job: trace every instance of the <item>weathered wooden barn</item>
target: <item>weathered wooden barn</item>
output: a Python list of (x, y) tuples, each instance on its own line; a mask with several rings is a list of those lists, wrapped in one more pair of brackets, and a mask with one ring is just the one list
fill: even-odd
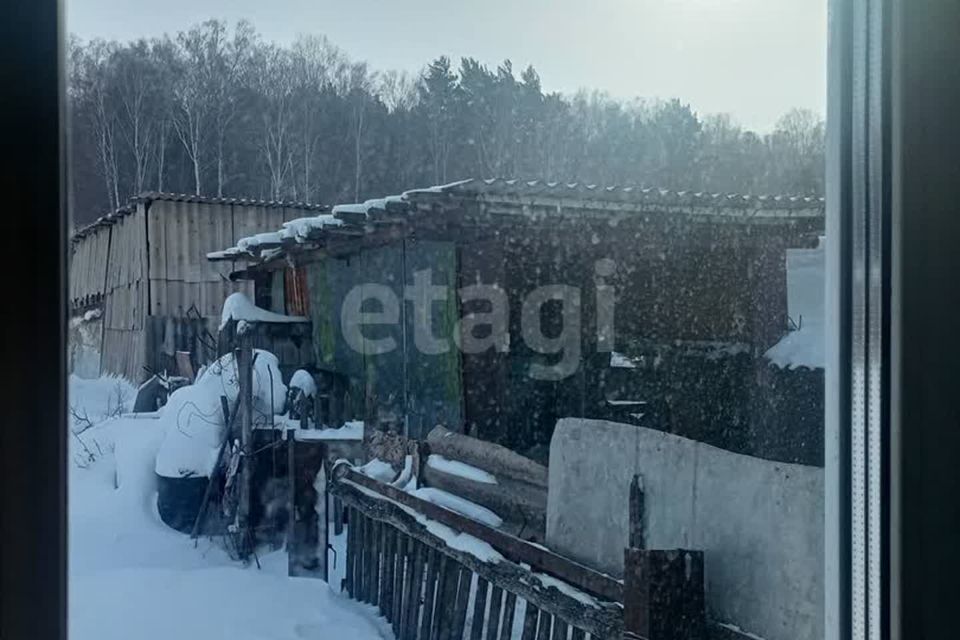
[(251, 283), (229, 280), (228, 275), (235, 268), (229, 263), (211, 263), (204, 257), (210, 251), (280, 227), (284, 222), (324, 212), (328, 207), (303, 203), (205, 197), (164, 193), (144, 193), (129, 200), (128, 204), (76, 232), (71, 241), (69, 297), (73, 315), (101, 308), (102, 333), (100, 371), (121, 374), (135, 382), (143, 381), (147, 370), (170, 370), (176, 350), (189, 351), (199, 364), (216, 356), (216, 336), (222, 303), (232, 291), (252, 291)]
[[(556, 419), (567, 416), (601, 418), (650, 426), (741, 452), (788, 461), (822, 464), (822, 387), (802, 386), (810, 419), (770, 411), (784, 385), (774, 389), (763, 354), (789, 331), (784, 254), (788, 248), (815, 246), (824, 227), (822, 200), (797, 197), (760, 197), (503, 180), (469, 180), (359, 204), (334, 207), (332, 219), (336, 222), (211, 253), (212, 262), (247, 260), (250, 264), (230, 277), (255, 282), (257, 304), (278, 312), (309, 316), (312, 322), (313, 359), (305, 364), (325, 374), (347, 413), (420, 439), (437, 423), (503, 444), (543, 461)], [(426, 353), (415, 346), (416, 319), (406, 303), (416, 271), (431, 268), (433, 284), (455, 289), (472, 284), (496, 285), (507, 294), (509, 309), (509, 349), (470, 354), (453, 347), (443, 353)], [(559, 380), (536, 380), (529, 375), (531, 365), (556, 362), (557, 356), (537, 352), (525, 343), (519, 323), (525, 295), (546, 283), (579, 287), (579, 364), (574, 374)], [(401, 301), (399, 322), (363, 329), (373, 337), (392, 337), (398, 348), (376, 355), (350, 349), (341, 324), (342, 301), (352, 288), (370, 284), (386, 287)], [(483, 304), (453, 296), (430, 309), (434, 334), (453, 343), (465, 314), (484, 312)], [(615, 338), (612, 344), (598, 344), (598, 288), (601, 284), (615, 290)], [(563, 330), (563, 310), (549, 303), (539, 309), (546, 334)]]

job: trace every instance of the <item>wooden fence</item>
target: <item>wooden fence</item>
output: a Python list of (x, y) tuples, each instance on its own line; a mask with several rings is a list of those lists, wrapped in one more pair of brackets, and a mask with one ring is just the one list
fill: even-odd
[(562, 640), (640, 638), (652, 640), (698, 640), (704, 636), (702, 552), (680, 550), (668, 551), (626, 550), (625, 582), (598, 572), (536, 544), (529, 543), (359, 473), (347, 463), (335, 465), (327, 488), (346, 509), (348, 519), (344, 587), (352, 598), (376, 606), (392, 627), (397, 640)]

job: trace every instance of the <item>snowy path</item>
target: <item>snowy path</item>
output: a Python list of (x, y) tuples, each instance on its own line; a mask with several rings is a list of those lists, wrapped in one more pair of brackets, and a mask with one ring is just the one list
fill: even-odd
[[(188, 538), (163, 526), (155, 512), (153, 462), (161, 437), (157, 420), (112, 418), (84, 432), (82, 438), (97, 459), (81, 468), (71, 459), (68, 518), (69, 536), (69, 633), (72, 640), (209, 640), (222, 638), (234, 640), (393, 639), (389, 626), (371, 607), (347, 599), (320, 580), (287, 578), (285, 553), (279, 551), (260, 558), (263, 569), (245, 568), (229, 559), (224, 552), (204, 538), (196, 549)], [(117, 382), (107, 379), (88, 381), (70, 379), (70, 405), (85, 411), (95, 423), (116, 406)], [(83, 455), (83, 447), (71, 437), (71, 454)], [(133, 390), (120, 386), (130, 403)]]

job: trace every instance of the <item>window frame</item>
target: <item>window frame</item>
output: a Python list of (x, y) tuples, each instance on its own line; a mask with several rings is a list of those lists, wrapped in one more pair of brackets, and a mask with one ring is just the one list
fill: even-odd
[[(960, 134), (960, 72), (954, 60), (960, 58), (960, 3), (943, 0), (829, 0), (827, 207), (829, 322), (826, 440), (826, 622), (828, 638), (949, 637), (955, 626), (960, 551), (951, 539), (960, 522), (955, 500), (960, 481), (960, 446), (950, 364), (960, 356), (960, 344), (952, 336), (960, 302), (950, 280), (960, 271), (960, 218), (954, 211), (960, 166), (946, 149)], [(9, 212), (20, 211), (13, 224), (28, 258), (37, 266), (27, 277), (12, 279), (6, 295), (21, 301), (20, 312), (7, 320), (9, 366), (53, 376), (55, 384), (38, 391), (27, 376), (16, 376), (3, 390), (12, 397), (7, 425), (37, 425), (42, 428), (3, 429), (0, 471), (3, 489), (0, 637), (62, 638), (66, 635), (65, 266), (67, 224), (63, 167), (63, 42), (61, 6), (56, 0), (21, 0), (7, 10), (14, 16), (2, 42), (6, 85), (20, 88), (2, 104), (10, 131), (5, 150), (11, 165), (2, 172)]]

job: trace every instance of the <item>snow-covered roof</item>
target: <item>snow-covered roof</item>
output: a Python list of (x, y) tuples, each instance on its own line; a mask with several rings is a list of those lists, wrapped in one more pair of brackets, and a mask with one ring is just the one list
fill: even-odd
[(280, 237), (281, 241), (286, 240), (305, 241), (309, 239), (311, 232), (324, 229), (324, 228), (341, 226), (344, 222), (337, 218), (332, 214), (322, 214), (317, 216), (300, 218), (282, 223), (282, 229), (278, 232)]
[[(746, 223), (773, 223), (805, 220), (817, 225), (823, 223), (824, 199), (801, 196), (757, 196), (740, 194), (679, 191), (642, 187), (603, 187), (589, 184), (507, 179), (467, 179), (357, 203), (346, 203), (335, 205), (330, 213), (288, 222), (275, 234), (263, 234), (242, 240), (237, 246), (206, 254), (209, 260), (247, 260), (263, 262), (288, 252), (314, 249), (322, 246), (327, 238), (336, 235), (361, 235), (372, 232), (381, 224), (394, 224), (418, 213), (430, 215), (445, 203), (476, 201), (521, 214), (532, 208), (539, 208), (549, 214), (576, 214), (582, 210), (629, 214), (654, 214), (688, 215), (691, 219)], [(274, 250), (267, 257), (265, 249)]]
[(282, 241), (280, 232), (269, 232), (259, 233), (252, 236), (241, 238), (237, 243), (237, 248), (243, 251), (248, 251), (253, 248), (265, 245), (279, 245)]

